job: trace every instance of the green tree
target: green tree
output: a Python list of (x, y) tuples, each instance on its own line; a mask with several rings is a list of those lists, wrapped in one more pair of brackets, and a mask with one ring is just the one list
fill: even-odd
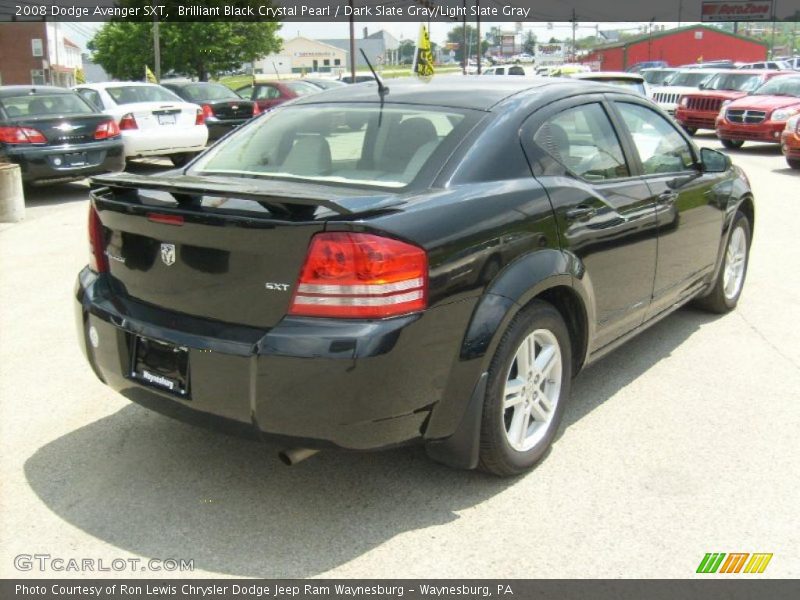
[(535, 53), (536, 38), (533, 32), (529, 30), (526, 34), (522, 44), (522, 48), (524, 52), (529, 54), (534, 55)]
[[(280, 50), (283, 41), (276, 35), (280, 24), (274, 22), (163, 22), (160, 26), (161, 73), (173, 71), (205, 81), (224, 71), (237, 68), (243, 63)], [(152, 23), (127, 21), (106, 23), (88, 44), (94, 59), (113, 77), (120, 79), (142, 79), (145, 65), (154, 66)]]

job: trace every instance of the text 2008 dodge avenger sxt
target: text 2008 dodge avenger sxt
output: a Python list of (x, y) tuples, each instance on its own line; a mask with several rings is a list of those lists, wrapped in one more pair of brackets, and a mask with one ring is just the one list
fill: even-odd
[(282, 440), (292, 451), (329, 447), (366, 450), (422, 441), (431, 457), (452, 466), (508, 475), (527, 470), (542, 456), (555, 435), (576, 372), (692, 299), (718, 313), (734, 309), (742, 291), (754, 222), (753, 197), (746, 176), (721, 153), (699, 149), (662, 111), (640, 96), (600, 84), (551, 80), (463, 78), (442, 82), (349, 86), (303, 98), (252, 121), (201, 155), (185, 169), (156, 176), (111, 175), (95, 179), (89, 220), (90, 264), (80, 273), (75, 298), (81, 343), (96, 376), (137, 403), (181, 419)]

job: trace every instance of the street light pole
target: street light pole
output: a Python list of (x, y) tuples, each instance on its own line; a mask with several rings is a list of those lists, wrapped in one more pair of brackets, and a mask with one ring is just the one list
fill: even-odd
[(480, 76), (482, 67), (481, 62), (481, 46), (480, 21), (480, 7), (479, 0), (475, 0), (477, 9), (476, 21), (477, 35), (476, 49), (477, 63), (477, 72)]
[(355, 83), (356, 71), (355, 41), (355, 36), (353, 8), (354, 0), (348, 0), (351, 11), (350, 12), (349, 26), (350, 34), (350, 45), (351, 83)]

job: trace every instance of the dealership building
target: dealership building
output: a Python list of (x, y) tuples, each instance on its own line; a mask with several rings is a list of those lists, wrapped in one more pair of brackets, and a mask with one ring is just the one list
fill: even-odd
[(254, 61), (254, 72), (258, 74), (286, 74), (295, 73), (330, 72), (337, 73), (347, 68), (347, 58), (348, 54), (345, 50), (324, 42), (299, 36), (285, 42), (280, 53), (270, 55)]
[(758, 40), (727, 32), (714, 27), (703, 25), (693, 25), (684, 27), (654, 32), (596, 48), (581, 58), (581, 62), (590, 64), (593, 68), (608, 71), (622, 71), (639, 63), (649, 61), (664, 61), (670, 66), (677, 66), (699, 62), (728, 59), (743, 62), (761, 61), (767, 58), (767, 44)]

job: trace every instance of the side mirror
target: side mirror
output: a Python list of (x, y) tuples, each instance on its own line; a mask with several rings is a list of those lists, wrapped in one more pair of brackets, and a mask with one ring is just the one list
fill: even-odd
[(729, 156), (721, 152), (708, 148), (701, 148), (701, 164), (703, 172), (714, 173), (719, 173), (727, 171), (731, 167), (732, 163)]

